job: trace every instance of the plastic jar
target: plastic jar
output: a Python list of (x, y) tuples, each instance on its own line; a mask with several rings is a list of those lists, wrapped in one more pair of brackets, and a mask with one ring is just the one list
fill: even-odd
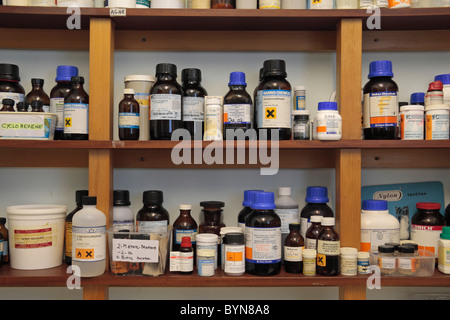
[(149, 140), (149, 97), (150, 91), (153, 85), (156, 81), (156, 78), (154, 76), (146, 75), (128, 75), (124, 77), (125, 89), (134, 89), (134, 97), (140, 105), (139, 126), (140, 132), (139, 136), (139, 140)]
[(361, 227), (361, 251), (368, 251), (375, 250), (380, 245), (390, 242), (400, 242), (400, 223), (394, 216), (389, 213), (388, 208), (387, 201), (381, 200), (364, 200), (362, 204)]
[(15, 101), (15, 107), (20, 102), (24, 102), (25, 98), (25, 92), (24, 88), (20, 85), (19, 68), (17, 65), (11, 64), (0, 64), (0, 102), (4, 99), (11, 99)]
[(185, 8), (185, 0), (151, 0), (151, 8)]
[(314, 249), (304, 249), (303, 252), (303, 275), (308, 276), (315, 276), (316, 274), (316, 261), (317, 251)]
[(257, 9), (257, 0), (236, 0), (236, 9)]
[(424, 106), (420, 105), (408, 105), (400, 107), (400, 124), (401, 140), (424, 140)]
[[(211, 252), (213, 253), (214, 261), (214, 270), (217, 269), (218, 245), (218, 237), (216, 234), (208, 233), (200, 233), (196, 235), (197, 260), (197, 266), (199, 266), (201, 256), (202, 257), (206, 257), (211, 258)], [(210, 250), (208, 251), (200, 251), (202, 250)]]
[(342, 118), (339, 113), (337, 103), (335, 102), (325, 101), (327, 102), (319, 102), (318, 106), (318, 110), (314, 118), (314, 139), (323, 140), (340, 140), (342, 137)]
[(358, 274), (369, 274), (370, 258), (370, 252), (360, 251), (357, 254), (357, 270)]
[(68, 0), (70, 1), (64, 0), (58, 0), (57, 3), (57, 7), (64, 7), (77, 6), (82, 8), (85, 7), (94, 7), (94, 0)]
[(450, 104), (450, 74), (440, 74), (442, 75), (437, 75), (434, 80), (437, 81), (441, 81), (443, 84), (443, 100), (445, 104)]
[[(221, 258), (221, 268), (224, 269), (225, 267), (225, 257), (224, 242), (223, 240), (227, 233), (241, 233), (245, 238), (244, 229), (241, 227), (223, 227), (220, 229), (219, 246), (219, 250)], [(245, 228), (245, 223), (244, 226)]]
[(201, 276), (213, 276), (215, 272), (217, 259), (216, 258), (216, 250), (210, 249), (201, 249), (197, 251), (197, 262), (196, 260), (198, 275)]
[(225, 262), (224, 265), (223, 270), (226, 275), (239, 276), (245, 274), (245, 241), (243, 233), (227, 233), (223, 239), (224, 247), (224, 258)]
[(259, 9), (280, 9), (281, 7), (281, 0), (260, 0), (258, 1), (259, 7)]
[(307, 5), (306, 6), (307, 0), (283, 0), (281, 4), (281, 8), (284, 9), (306, 9)]
[(308, 9), (333, 9), (334, 7), (334, 0), (323, 0), (319, 2), (312, 0), (308, 0)]
[(346, 247), (341, 247), (340, 250), (340, 257), (341, 255), (340, 264), (340, 274), (343, 275), (348, 276), (352, 276), (357, 275), (358, 267), (357, 260), (357, 256), (358, 252), (356, 248)]
[(336, 0), (336, 9), (358, 9), (358, 0)]
[(187, 3), (187, 8), (198, 9), (210, 9), (211, 7), (211, 1), (209, 0), (188, 0)]
[(292, 111), (293, 117), (293, 140), (310, 140), (310, 120), (309, 122), (310, 112), (307, 110), (294, 110)]
[(449, 121), (450, 107), (446, 103), (441, 105), (432, 105), (425, 108), (425, 117), (426, 125), (425, 134), (426, 140), (449, 140)]
[(392, 275), (397, 272), (396, 271), (397, 267), (396, 262), (396, 258), (394, 254), (394, 248), (393, 246), (385, 245), (381, 245), (379, 246), (378, 247), (378, 260), (377, 262), (380, 269), (381, 275)]
[(450, 274), (450, 226), (445, 226), (447, 227), (443, 227), (442, 232), (440, 235), (440, 238), (438, 242), (438, 270), (443, 273), (446, 274)]
[(411, 6), (411, 0), (389, 0), (389, 8), (393, 9), (394, 8), (410, 8)]
[(418, 244), (419, 248), (435, 253), (436, 257), (438, 256), (437, 251), (438, 243), (440, 235), (445, 224), (444, 216), (440, 212), (441, 205), (438, 203), (433, 203), (421, 202), (416, 204), (417, 212), (413, 216), (411, 220), (411, 239)]

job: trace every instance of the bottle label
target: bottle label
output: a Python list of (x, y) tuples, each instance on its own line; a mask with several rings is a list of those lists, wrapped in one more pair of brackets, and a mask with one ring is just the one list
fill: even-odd
[(150, 0), (136, 0), (136, 4), (137, 8), (141, 7), (150, 8)]
[(119, 129), (139, 129), (139, 122), (140, 120), (139, 113), (124, 112), (120, 112), (118, 116), (118, 125)]
[(150, 116), (152, 120), (182, 120), (181, 105), (181, 95), (175, 94), (152, 94), (150, 97), (151, 112), (151, 116)]
[(224, 124), (251, 124), (251, 105), (249, 104), (224, 104), (224, 119), (223, 117)]
[(246, 247), (245, 258), (247, 262), (259, 264), (269, 264), (281, 262), (281, 227), (265, 228), (260, 228), (250, 227), (246, 226)]
[(116, 231), (125, 230), (129, 232), (134, 230), (134, 220), (122, 220), (118, 221), (113, 221), (113, 230)]
[(106, 259), (106, 226), (90, 227), (84, 227), (72, 226), (72, 260), (80, 262), (94, 262), (101, 261)]
[(12, 229), (11, 232), (14, 236), (14, 248), (19, 249), (26, 249), (43, 248), (48, 247), (55, 246), (57, 242), (57, 233), (58, 226), (55, 224), (49, 224), (45, 225), (28, 226)]
[(214, 140), (221, 140), (223, 137), (223, 110), (221, 106), (217, 105), (206, 105), (205, 120), (205, 128), (204, 139), (205, 141)]
[(423, 140), (424, 136), (424, 116), (422, 111), (421, 113), (401, 114), (401, 140)]
[(202, 97), (184, 97), (183, 100), (183, 121), (204, 121), (204, 100), (206, 100)]
[(50, 113), (53, 113), (57, 115), (57, 118), (55, 130), (59, 131), (63, 131), (64, 129), (64, 98), (51, 98), (50, 101)]
[(138, 221), (136, 222), (137, 230), (135, 230), (139, 232), (152, 233), (166, 233), (168, 228), (168, 221), (166, 220), (162, 220), (160, 221)]
[(303, 247), (292, 247), (284, 246), (284, 259), (285, 261), (294, 262), (298, 262), (302, 261), (302, 255)]
[(88, 134), (88, 104), (80, 103), (64, 103), (64, 134)]
[(181, 244), (183, 236), (184, 237), (190, 237), (191, 239), (191, 243), (194, 244), (196, 243), (196, 239), (197, 229), (189, 229), (185, 230), (181, 229), (174, 229), (175, 233), (175, 238), (172, 240), (177, 244)]
[[(149, 105), (149, 94), (147, 93), (135, 93), (134, 95), (134, 99), (139, 103), (140, 107), (148, 107)], [(138, 3), (138, 0), (137, 1)]]
[(334, 0), (310, 0), (308, 1), (309, 7), (309, 9), (333, 9), (334, 7)]
[(179, 267), (179, 271), (184, 272), (189, 272), (193, 271), (194, 259), (194, 255), (192, 251), (190, 252), (179, 252), (179, 263), (180, 263)]
[(316, 250), (317, 248), (317, 239), (313, 238), (310, 238), (306, 237), (305, 242), (305, 248), (308, 249), (312, 249)]
[(318, 240), (317, 243), (317, 266), (322, 267), (327, 267), (327, 257), (339, 257), (340, 251), (340, 241), (334, 241)]
[(67, 222), (66, 220), (65, 225), (65, 256), (70, 257), (72, 256), (72, 222)]
[(317, 134), (330, 135), (340, 135), (342, 131), (342, 121), (338, 114), (325, 114), (320, 117), (316, 117), (315, 129), (316, 127)]
[(449, 135), (449, 117), (448, 113), (436, 114), (426, 114), (426, 140), (448, 140), (450, 136)]
[(289, 229), (289, 224), (292, 223), (299, 223), (299, 213), (298, 208), (293, 208), (295, 209), (275, 209), (276, 214), (280, 217), (281, 221), (281, 230), (282, 234), (287, 234), (290, 232)]
[(439, 246), (438, 251), (438, 260), (440, 265), (443, 266), (447, 267), (450, 266), (450, 249), (449, 247)]
[(0, 92), (0, 101), (2, 101), (4, 99), (11, 99), (15, 101), (14, 109), (17, 111), (17, 104), (20, 102), (24, 102), (25, 100), (25, 94), (20, 93), (4, 92)]
[(418, 244), (418, 248), (422, 250), (426, 250), (435, 253), (436, 257), (438, 253), (438, 243), (443, 226), (429, 226), (423, 225), (411, 224), (411, 239)]
[(398, 112), (398, 99), (397, 92), (376, 92), (372, 93), (368, 93), (364, 95), (363, 120), (363, 128), (376, 128), (397, 127), (398, 119), (397, 120)]
[(257, 123), (257, 128), (291, 128), (292, 119), (291, 118), (292, 102), (291, 91), (287, 90), (260, 90), (257, 94), (257, 104), (258, 118), (256, 119)]
[(224, 255), (225, 259), (224, 266), (225, 264), (224, 271), (226, 273), (241, 273), (245, 272), (245, 263), (244, 259), (245, 245), (225, 245), (225, 253)]
[(259, 9), (280, 9), (280, 0), (259, 0)]
[(368, 252), (372, 250), (377, 250), (378, 246), (387, 243), (398, 243), (400, 239), (400, 229), (399, 228), (395, 229), (361, 229), (361, 251), (366, 251)]

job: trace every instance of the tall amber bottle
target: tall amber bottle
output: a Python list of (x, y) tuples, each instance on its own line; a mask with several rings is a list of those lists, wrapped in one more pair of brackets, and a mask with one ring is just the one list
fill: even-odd
[(138, 212), (136, 218), (136, 231), (140, 232), (151, 233), (163, 233), (167, 232), (168, 226), (170, 224), (170, 220), (168, 211), (162, 206), (163, 200), (163, 192), (159, 190), (149, 190), (143, 192), (143, 206)]
[(119, 138), (121, 140), (138, 140), (140, 133), (139, 123), (140, 115), (140, 106), (138, 102), (134, 99), (134, 93), (135, 93), (133, 89), (125, 89), (123, 98), (119, 104), (118, 126)]
[(43, 89), (44, 81), (43, 79), (33, 78), (31, 80), (32, 85), (32, 89), (27, 95), (25, 98), (25, 105), (30, 111), (32, 101), (42, 101), (43, 106), (42, 107), (44, 112), (49, 112), (50, 106), (50, 99)]
[(176, 65), (168, 63), (161, 63), (156, 66), (156, 74), (157, 80), (152, 88), (150, 95), (151, 114), (150, 117), (150, 138), (153, 140), (171, 140), (172, 133), (177, 129), (183, 127), (182, 116), (182, 102), (183, 90), (176, 80), (177, 76), (177, 69)]
[(198, 226), (196, 222), (191, 215), (191, 205), (183, 204), (180, 207), (180, 213), (179, 217), (173, 222), (173, 226), (172, 249), (174, 251), (179, 251), (183, 236), (184, 237), (189, 237), (191, 242), (194, 255), (194, 260), (195, 262), (196, 237), (195, 237), (198, 232)]
[(88, 128), (89, 106), (89, 96), (83, 86), (84, 82), (84, 78), (80, 76), (76, 76), (71, 78), (72, 87), (68, 95), (64, 101), (64, 140), (88, 140), (89, 138)]
[(206, 89), (201, 86), (201, 69), (190, 68), (182, 70), (182, 87), (184, 95), (183, 98), (183, 125), (185, 129), (189, 131), (192, 140), (202, 140), (204, 132), (204, 121), (205, 97), (207, 93)]
[(302, 251), (304, 247), (304, 240), (300, 233), (300, 223), (290, 223), (289, 226), (290, 233), (287, 236), (284, 243), (284, 267), (286, 272), (291, 273), (303, 273)]
[(321, 223), (323, 228), (319, 235), (317, 243), (317, 262), (316, 269), (318, 274), (328, 276), (334, 276), (339, 274), (340, 264), (340, 242), (339, 237), (337, 233), (334, 229), (335, 219), (328, 217), (323, 217)]

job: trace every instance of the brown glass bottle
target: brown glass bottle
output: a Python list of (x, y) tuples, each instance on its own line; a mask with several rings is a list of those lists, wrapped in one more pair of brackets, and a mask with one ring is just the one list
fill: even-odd
[(44, 83), (44, 79), (32, 78), (31, 81), (32, 86), (32, 90), (26, 95), (25, 100), (25, 106), (30, 110), (32, 101), (41, 101), (42, 103), (42, 107), (43, 111), (41, 112), (49, 112), (50, 106), (50, 99), (43, 89)]
[(173, 222), (173, 226), (172, 249), (174, 251), (178, 251), (180, 247), (181, 243), (183, 237), (190, 237), (193, 249), (195, 253), (196, 236), (198, 230), (198, 226), (196, 222), (191, 215), (191, 205), (180, 205), (180, 213), (179, 217)]
[(70, 92), (64, 100), (64, 140), (88, 140), (89, 138), (88, 130), (89, 102), (89, 96), (83, 86), (84, 82), (84, 78), (80, 76), (71, 77), (72, 86)]
[(182, 89), (184, 94), (183, 99), (183, 128), (189, 131), (192, 140), (202, 140), (204, 132), (204, 110), (205, 96), (207, 96), (207, 91), (201, 85), (201, 70), (192, 68), (182, 70)]
[(337, 233), (334, 229), (334, 218), (324, 217), (321, 223), (323, 228), (319, 235), (317, 245), (317, 261), (316, 270), (318, 274), (328, 276), (334, 276), (339, 274), (340, 262), (340, 242), (339, 237)]
[(235, 9), (235, 0), (211, 0), (211, 8), (214, 9)]
[(72, 265), (72, 222), (74, 214), (79, 211), (83, 208), (82, 201), (83, 197), (89, 195), (88, 190), (77, 190), (75, 196), (76, 208), (67, 215), (65, 219), (65, 251), (64, 260), (67, 265)]
[(312, 249), (317, 250), (317, 240), (319, 235), (322, 230), (321, 222), (322, 218), (322, 216), (316, 215), (312, 215), (310, 218), (310, 226), (307, 230), (305, 236), (305, 248), (308, 249)]
[(125, 89), (123, 98), (119, 104), (118, 126), (119, 140), (138, 140), (140, 132), (139, 123), (140, 106), (138, 102), (134, 99), (134, 89)]
[(2, 235), (3, 239), (3, 254), (1, 258), (2, 264), (8, 264), (9, 262), (9, 234), (8, 230), (5, 225), (6, 223), (6, 218), (2, 217), (0, 219), (0, 234)]
[(195, 261), (193, 249), (190, 237), (183, 237), (180, 246), (179, 250), (180, 254), (184, 259), (184, 264), (183, 262), (182, 270), (180, 270), (180, 274), (192, 274), (193, 272), (194, 261)]
[(303, 271), (302, 254), (302, 250), (304, 246), (304, 240), (300, 233), (300, 223), (290, 223), (289, 226), (290, 233), (287, 236), (284, 243), (284, 267), (286, 272), (291, 273), (302, 273)]
[(25, 92), (24, 88), (20, 84), (19, 68), (17, 65), (0, 63), (0, 100), (7, 98), (12, 98), (16, 104), (21, 101), (25, 101)]
[(286, 70), (286, 65), (284, 60), (266, 60), (264, 63), (263, 79), (258, 88), (257, 97), (255, 103), (255, 126), (258, 135), (258, 139), (263, 140), (267, 139), (270, 140), (277, 138), (271, 134), (276, 130), (279, 140), (291, 140), (292, 122), (291, 116), (292, 112), (292, 89), (290, 84), (286, 79), (287, 75)]
[(3, 106), (1, 110), (0, 111), (3, 112), (15, 112), (14, 106), (15, 102), (13, 99), (3, 99), (2, 102)]
[[(232, 72), (230, 75), (229, 90), (224, 99), (224, 110), (223, 139), (236, 138), (235, 134), (235, 130), (241, 129), (245, 132), (249, 129), (253, 128), (252, 115), (254, 113), (252, 100), (251, 96), (247, 93), (246, 88), (245, 73), (241, 72)], [(249, 137), (252, 139), (256, 139), (256, 135), (255, 137)], [(230, 134), (230, 138), (226, 136)]]
[(202, 201), (199, 206), (203, 207), (202, 211), (202, 215), (203, 220), (199, 226), (199, 233), (212, 233), (220, 236), (220, 229), (226, 226), (222, 221), (222, 212), (223, 212), (222, 208), (225, 204), (221, 201)]
[(17, 112), (28, 112), (28, 109), (26, 107), (24, 102), (18, 102), (16, 108), (17, 108)]
[(30, 105), (31, 105), (31, 111), (29, 112), (44, 112), (43, 106), (43, 102), (39, 100), (33, 100)]
[(64, 100), (69, 93), (72, 86), (71, 79), (74, 76), (78, 76), (78, 68), (74, 66), (61, 65), (57, 67), (55, 80), (56, 84), (52, 89), (50, 93), (50, 112), (57, 115), (57, 120), (54, 137), (54, 140), (59, 140), (63, 139), (64, 131)]
[[(370, 67), (369, 80), (364, 87), (363, 92), (364, 96), (363, 119), (363, 132), (365, 140), (393, 140), (397, 139), (398, 94), (398, 86), (392, 79), (393, 75), (392, 70), (392, 62), (385, 60), (371, 62)], [(382, 103), (385, 110), (382, 115), (378, 116), (379, 110), (372, 120), (371, 111), (380, 109)], [(378, 104), (374, 102), (377, 99), (383, 99)]]
[(157, 79), (151, 90), (150, 95), (151, 114), (150, 117), (150, 138), (153, 140), (171, 140), (172, 133), (177, 129), (183, 127), (182, 116), (183, 111), (182, 104), (182, 100), (183, 92), (181, 86), (176, 82), (177, 73), (177, 69), (176, 65), (168, 63), (161, 63), (156, 66), (156, 75)]
[(159, 190), (149, 190), (143, 192), (143, 206), (138, 212), (136, 218), (136, 231), (140, 232), (151, 233), (163, 233), (167, 232), (167, 229), (170, 222), (169, 214), (167, 210), (162, 206), (163, 200), (163, 192)]

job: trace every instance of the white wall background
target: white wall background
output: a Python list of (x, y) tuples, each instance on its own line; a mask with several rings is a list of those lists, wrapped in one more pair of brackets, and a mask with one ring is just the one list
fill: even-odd
[[(114, 189), (130, 189), (133, 212), (137, 212), (142, 205), (142, 192), (149, 189), (159, 189), (164, 191), (165, 200), (164, 204), (170, 213), (173, 222), (178, 215), (178, 204), (190, 202), (193, 206), (193, 217), (199, 222), (199, 202), (205, 200), (225, 200), (223, 219), (228, 226), (236, 225), (237, 214), (241, 208), (243, 190), (253, 187), (275, 192), (279, 186), (292, 186), (293, 196), (303, 207), (306, 187), (310, 185), (323, 185), (329, 187), (330, 204), (334, 209), (334, 169), (280, 170), (276, 176), (261, 176), (257, 169), (221, 170), (211, 169), (205, 170), (115, 169), (114, 174)], [(314, 113), (318, 102), (327, 100), (335, 88), (335, 53), (217, 53), (117, 52), (115, 58), (115, 75), (114, 82), (115, 114), (124, 89), (123, 79), (126, 74), (154, 74), (156, 63), (169, 62), (178, 65), (178, 75), (184, 67), (199, 67), (203, 73), (203, 84), (210, 95), (224, 95), (227, 91), (229, 72), (242, 71), (247, 74), (248, 91), (252, 93), (257, 83), (259, 70), (265, 59), (286, 59), (288, 76), (291, 85), (305, 85), (307, 89), (307, 107)], [(6, 216), (5, 208), (10, 205), (37, 203), (55, 203), (67, 205), (70, 211), (75, 205), (75, 190), (88, 187), (88, 169), (0, 168), (0, 216)], [(183, 299), (187, 296), (194, 299), (338, 299), (338, 288), (110, 288), (110, 299)], [(450, 73), (450, 52), (434, 52), (430, 53), (364, 53), (363, 58), (363, 85), (366, 81), (369, 62), (378, 59), (392, 59), (394, 67), (394, 79), (400, 87), (400, 101), (408, 101), (411, 93), (417, 91), (425, 91), (436, 74)], [(54, 84), (56, 65), (69, 64), (78, 66), (81, 74), (87, 78), (85, 87), (89, 88), (89, 61), (87, 52), (55, 51), (0, 50), (0, 62), (19, 64), (22, 83), (27, 93), (31, 88), (31, 77), (45, 78), (45, 89), (48, 94)], [(450, 177), (448, 169), (385, 169), (367, 169), (362, 172), (363, 185), (438, 180), (444, 183), (447, 204), (450, 200)], [(81, 290), (69, 290), (65, 288), (0, 288), (0, 299), (82, 299)], [(449, 298), (450, 288), (408, 288), (385, 288), (367, 293), (368, 299), (413, 299), (429, 293)]]

